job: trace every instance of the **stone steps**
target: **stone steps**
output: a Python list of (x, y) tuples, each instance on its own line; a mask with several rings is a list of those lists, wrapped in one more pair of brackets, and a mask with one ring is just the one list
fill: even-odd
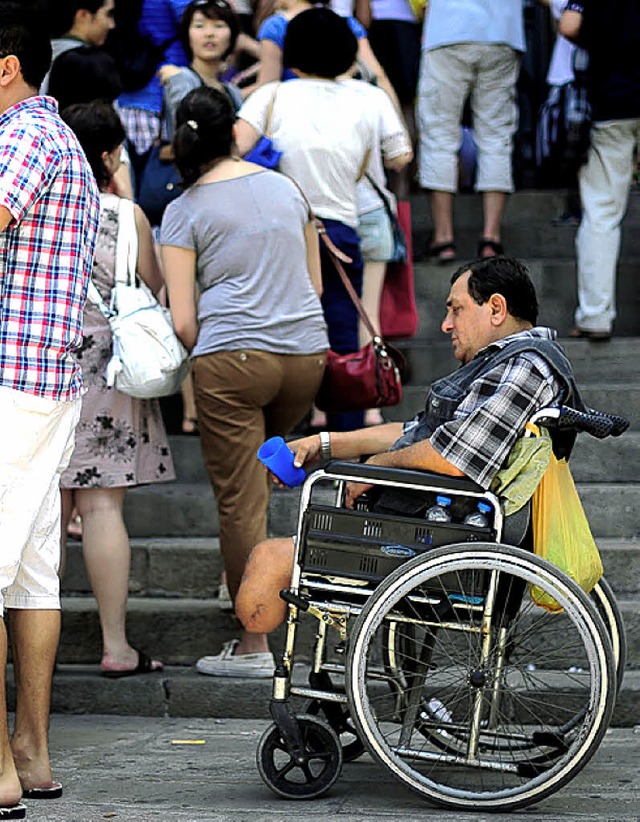
[[(601, 383), (580, 383), (580, 391), (584, 401), (588, 406), (608, 413), (621, 414), (629, 420), (631, 430), (640, 431), (640, 382), (612, 383), (599, 382)], [(391, 408), (383, 409), (383, 416), (390, 421), (404, 421), (410, 419), (425, 407), (426, 388), (422, 385), (409, 384), (404, 386), (402, 400), (398, 405)], [(603, 442), (603, 450), (615, 441), (612, 437)], [(629, 434), (625, 434), (619, 442), (625, 442)], [(580, 441), (591, 439), (586, 434)]]
[[(178, 599), (182, 598), (212, 600), (216, 597), (222, 563), (219, 542), (216, 538), (140, 538), (132, 540), (132, 560), (129, 588), (130, 600), (150, 598)], [(617, 595), (627, 599), (640, 595), (640, 539), (622, 539), (598, 538), (597, 542), (602, 556), (606, 576)], [(84, 567), (81, 544), (69, 542), (66, 567), (62, 588), (63, 597), (75, 599), (91, 594), (91, 588)]]
[[(54, 676), (52, 692), (52, 712), (57, 713), (83, 713), (130, 716), (229, 718), (269, 719), (269, 703), (272, 687), (271, 679), (251, 680), (249, 688), (246, 679), (223, 679), (199, 675), (191, 668), (169, 666), (160, 674), (111, 680), (98, 676), (98, 665), (59, 665)], [(613, 727), (632, 727), (637, 725), (637, 707), (640, 696), (640, 671), (627, 671), (617, 700), (612, 722)], [(9, 710), (13, 709), (15, 702), (15, 690), (12, 667), (8, 666), (7, 695)], [(307, 665), (295, 665), (293, 681), (302, 685), (307, 683), (308, 669)], [(299, 712), (304, 709), (304, 702), (298, 698), (293, 700), (295, 708)]]
[[(205, 495), (202, 484), (174, 484), (170, 496), (156, 486), (139, 488), (131, 492), (126, 519), (130, 534), (135, 537), (144, 532), (149, 536), (184, 537), (209, 537), (218, 535), (216, 521), (213, 515), (213, 495)], [(599, 537), (613, 537), (622, 538), (635, 536), (640, 533), (640, 524), (636, 513), (640, 510), (640, 484), (619, 482), (614, 483), (591, 482), (577, 484), (594, 534)], [(269, 533), (276, 535), (295, 533), (297, 518), (297, 505), (290, 500), (296, 495), (286, 491), (278, 491), (273, 494), (269, 515)], [(195, 514), (206, 507), (202, 499), (208, 499), (212, 510), (204, 512), (200, 518)], [(154, 511), (153, 520), (149, 519), (149, 511)], [(192, 509), (193, 499), (199, 503)], [(185, 522), (190, 523), (190, 527), (185, 527)]]
[[(141, 648), (150, 655), (159, 657), (168, 665), (192, 665), (200, 656), (218, 652), (221, 643), (238, 636), (238, 627), (233, 617), (220, 609), (216, 599), (131, 598), (128, 611), (128, 635), (132, 646)], [(58, 656), (59, 664), (88, 664), (97, 662), (102, 652), (96, 602), (92, 597), (64, 598), (62, 602), (62, 633)], [(617, 600), (627, 628), (629, 649), (627, 665), (629, 669), (640, 668), (640, 613), (636, 598)], [(312, 619), (304, 619), (301, 637), (296, 650), (298, 658), (308, 661), (315, 625)], [(280, 627), (270, 638), (274, 649), (282, 649), (284, 642), (284, 628)]]

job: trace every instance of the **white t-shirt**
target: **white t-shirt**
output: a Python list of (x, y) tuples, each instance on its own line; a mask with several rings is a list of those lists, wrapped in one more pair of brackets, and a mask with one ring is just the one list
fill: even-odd
[(423, 50), (435, 49), (442, 46), (465, 43), (492, 43), (509, 45), (515, 50), (524, 52), (526, 48), (524, 33), (523, 0), (431, 0), (425, 20), (422, 45)]
[[(385, 91), (360, 80), (351, 79), (343, 81), (361, 96), (370, 110), (378, 113), (375, 125), (375, 145), (377, 149), (372, 151), (366, 173), (383, 191), (388, 200), (394, 203), (394, 197), (386, 188), (383, 159), (390, 160), (407, 153), (411, 150), (411, 144), (403, 124), (393, 104)], [(379, 208), (382, 204), (379, 196), (367, 180), (363, 179), (358, 183), (357, 194), (358, 214), (364, 214)]]
[(367, 98), (351, 87), (350, 82), (319, 79), (296, 79), (281, 83), (270, 83), (258, 89), (247, 100), (237, 115), (262, 135), (265, 131), (268, 108), (275, 92), (269, 135), (277, 149), (283, 152), (279, 169), (296, 180), (306, 195), (314, 212), (320, 217), (339, 221), (354, 228), (358, 225), (356, 186), (367, 152), (375, 148), (378, 112), (371, 108)]
[(349, 17), (353, 15), (353, 7), (354, 3), (353, 0), (332, 0), (329, 4), (330, 8), (337, 14), (343, 17)]

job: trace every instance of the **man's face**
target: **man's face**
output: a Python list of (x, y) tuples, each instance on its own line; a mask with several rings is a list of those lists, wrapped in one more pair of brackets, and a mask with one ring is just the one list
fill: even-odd
[(95, 14), (89, 15), (84, 33), (85, 40), (90, 45), (98, 47), (103, 46), (109, 33), (115, 26), (113, 15), (114, 11), (114, 0), (106, 0)]
[(468, 281), (471, 272), (467, 271), (457, 279), (451, 288), (447, 302), (447, 313), (442, 323), (441, 328), (444, 333), (450, 334), (456, 359), (463, 364), (470, 362), (477, 353), (496, 339), (496, 330), (491, 320), (492, 312), (490, 302), (480, 305), (472, 298), (468, 291)]

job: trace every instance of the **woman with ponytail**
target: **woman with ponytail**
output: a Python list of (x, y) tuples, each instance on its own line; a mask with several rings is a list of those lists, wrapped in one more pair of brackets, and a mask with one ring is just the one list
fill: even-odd
[[(318, 239), (305, 198), (290, 179), (237, 157), (234, 140), (234, 112), (226, 93), (203, 86), (189, 93), (177, 108), (173, 152), (187, 190), (165, 210), (160, 237), (172, 316), (177, 334), (190, 351), (203, 455), (218, 505), (221, 547), (231, 598), (235, 597), (250, 549), (265, 536), (270, 484), (255, 455), (261, 443), (270, 436), (287, 434), (309, 411), (323, 375), (328, 340), (319, 298), (320, 272)], [(197, 671), (220, 676), (271, 677), (275, 665), (265, 635), (246, 634), (224, 645), (222, 653), (197, 660)]]

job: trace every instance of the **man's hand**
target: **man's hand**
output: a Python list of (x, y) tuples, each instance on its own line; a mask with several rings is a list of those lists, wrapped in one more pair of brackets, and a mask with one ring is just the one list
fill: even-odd
[[(294, 466), (308, 468), (320, 460), (321, 446), (319, 434), (287, 442), (287, 445), (294, 454)], [(272, 473), (268, 471), (274, 484), (281, 488), (287, 487)]]
[(372, 488), (373, 484), (348, 482), (346, 486), (345, 504), (347, 508), (354, 509), (357, 498)]

